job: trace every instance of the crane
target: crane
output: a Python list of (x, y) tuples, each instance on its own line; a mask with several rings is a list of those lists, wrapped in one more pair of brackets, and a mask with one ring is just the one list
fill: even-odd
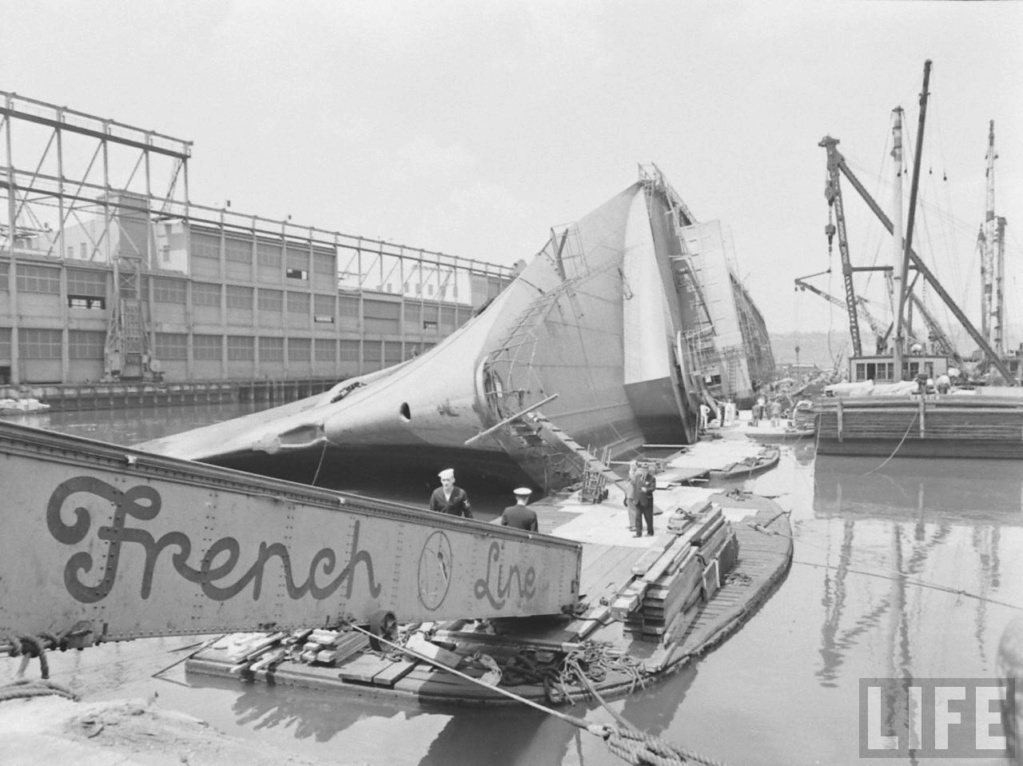
[[(836, 149), (839, 140), (827, 136), (818, 144), (826, 149), (828, 177), (825, 190), (825, 196), (829, 205), (835, 212), (845, 295), (845, 305), (848, 316), (850, 335), (852, 339), (854, 356), (862, 356), (862, 349), (856, 304), (856, 298), (853, 280), (853, 267), (850, 259), (839, 173), (843, 159)], [(825, 230), (829, 241), (829, 250), (836, 227), (830, 221)]]
[[(879, 353), (884, 350), (891, 327), (885, 329), (882, 324), (869, 309), (869, 301), (861, 296), (856, 296), (856, 313), (868, 323), (875, 336), (877, 347)], [(848, 308), (846, 303), (806, 281), (807, 277), (802, 277), (795, 280), (796, 289), (803, 291), (808, 290), (827, 300), (834, 305), (844, 310)], [(808, 276), (818, 276), (814, 274)]]
[[(851, 284), (852, 274), (857, 271), (883, 270), (879, 267), (854, 267), (848, 260), (848, 246), (845, 236), (845, 222), (839, 183), (840, 174), (846, 178), (889, 233), (893, 232), (892, 222), (846, 163), (845, 159), (837, 149), (838, 139), (827, 136), (818, 143), (827, 150), (828, 178), (826, 193), (829, 203), (835, 210), (837, 217), (840, 251), (843, 261), (843, 275), (846, 280), (847, 308), (856, 298)], [(907, 243), (907, 255), (913, 267), (935, 291), (974, 341), (978, 344), (991, 364), (997, 368), (1006, 381), (1014, 381), (1015, 377), (981, 332), (976, 328), (912, 247), (911, 243)], [(850, 332), (856, 341), (859, 336), (858, 324), (855, 320), (856, 313), (853, 309), (850, 313)]]

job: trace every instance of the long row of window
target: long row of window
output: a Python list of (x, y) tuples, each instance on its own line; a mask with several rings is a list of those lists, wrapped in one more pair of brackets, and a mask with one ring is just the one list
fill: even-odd
[[(358, 320), (361, 314), (368, 332), (399, 332), (402, 313), (402, 303), (366, 299), (341, 295), (335, 300), (335, 295), (288, 291), (204, 282), (191, 282), (192, 306), (221, 307), (222, 291), (228, 308), (251, 311), (255, 306), (261, 311), (280, 312), (286, 309), (290, 313), (308, 315), (311, 308), (317, 322), (332, 321), (335, 316)], [(108, 277), (106, 272), (67, 269), (69, 307), (105, 309)], [(404, 303), (404, 315), (407, 326), (433, 330), (438, 328), (449, 331), (466, 320), (469, 314), (468, 308), (458, 310), (454, 307)], [(19, 291), (30, 293), (60, 294), (60, 270), (55, 268), (19, 263), (17, 281)], [(186, 305), (188, 285), (186, 280), (161, 277), (153, 277), (153, 295), (156, 303)], [(0, 277), (0, 289), (5, 286), (7, 276), (4, 272)]]
[[(254, 245), (256, 262), (259, 266), (281, 268), (286, 253), (287, 270), (309, 272), (309, 256), (312, 255), (312, 270), (317, 273), (333, 275), (336, 271), (336, 258), (333, 253), (312, 251), (302, 246), (284, 248), (281, 244), (261, 240), (241, 239), (227, 236), (223, 239), (225, 260), (237, 263), (252, 263)], [(221, 238), (217, 235), (193, 231), (190, 238), (190, 252), (192, 257), (219, 261)]]
[[(254, 361), (258, 347), (260, 361), (268, 362), (310, 362), (359, 361), (361, 347), (366, 361), (383, 361), (394, 363), (416, 355), (433, 344), (370, 341), (298, 338), (237, 336), (226, 336), (196, 334), (192, 336), (192, 358), (197, 361), (220, 361), (226, 344), (228, 361)], [(61, 331), (52, 329), (22, 328), (19, 332), (19, 352), (22, 359), (57, 360), (61, 359)], [(106, 335), (101, 331), (85, 331), (69, 330), (68, 335), (69, 358), (75, 360), (102, 360)], [(188, 335), (174, 333), (155, 333), (154, 357), (164, 361), (185, 361), (188, 357)], [(11, 352), (11, 329), (0, 327), (0, 360), (9, 360)]]
[[(198, 362), (221, 362), (225, 349), (228, 362), (255, 362), (257, 351), (261, 363), (289, 362), (358, 363), (361, 357), (367, 363), (394, 364), (413, 357), (430, 348), (433, 344), (404, 343), (395, 341), (373, 341), (266, 337), (207, 335), (197, 334), (192, 336), (192, 358)], [(23, 360), (61, 360), (61, 330), (24, 328), (19, 331), (19, 354)], [(72, 331), (68, 332), (68, 351), (70, 360), (101, 361), (104, 353), (105, 333), (98, 331)], [(155, 339), (154, 357), (165, 362), (186, 361), (188, 357), (188, 335), (157, 332)], [(11, 329), (0, 327), (0, 362), (11, 358)]]

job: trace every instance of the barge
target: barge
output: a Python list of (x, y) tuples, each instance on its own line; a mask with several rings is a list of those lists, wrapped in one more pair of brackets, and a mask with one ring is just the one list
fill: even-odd
[(635, 539), (629, 534), (625, 510), (611, 498), (608, 507), (547, 506), (539, 511), (541, 531), (583, 540), (582, 609), (576, 614), (551, 618), (415, 623), (402, 626), (393, 642), (380, 645), (361, 631), (350, 629), (316, 634), (306, 631), (270, 638), (262, 634), (227, 636), (188, 659), (186, 669), (193, 684), (208, 676), (319, 689), (343, 695), (452, 705), (509, 704), (525, 699), (548, 705), (624, 696), (681, 670), (721, 643), (748, 621), (785, 577), (793, 555), (789, 517), (771, 500), (750, 495), (685, 488), (688, 497), (703, 496), (694, 509), (667, 514), (667, 529), (650, 538)]

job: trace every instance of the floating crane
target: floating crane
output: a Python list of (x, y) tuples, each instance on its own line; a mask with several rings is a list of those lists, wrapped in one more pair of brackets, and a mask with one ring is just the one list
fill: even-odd
[[(850, 259), (840, 181), (841, 176), (845, 177), (888, 231), (896, 235), (900, 250), (905, 254), (900, 275), (894, 275), (901, 290), (897, 297), (895, 355), (896, 378), (902, 378), (902, 328), (898, 320), (907, 299), (919, 308), (923, 304), (906, 289), (905, 271), (913, 267), (935, 291), (992, 364), (1010, 384), (1016, 378), (981, 331), (976, 328), (912, 247), (913, 214), (916, 188), (911, 191), (910, 215), (907, 224), (907, 235), (903, 244), (900, 227), (896, 229), (889, 218), (848, 166), (844, 157), (836, 148), (840, 140), (826, 135), (818, 144), (826, 150), (828, 176), (825, 193), (830, 208), (834, 209), (836, 226), (829, 222), (826, 232), (830, 242), (837, 230), (851, 336), (853, 341), (854, 358), (862, 355), (853, 276), (856, 271), (878, 271), (891, 270), (892, 266), (853, 266)], [(936, 334), (931, 324), (933, 317), (928, 321), (928, 313), (925, 308), (921, 314), (939, 345), (944, 344), (951, 345), (944, 333)], [(925, 78), (921, 101), (921, 119), (926, 105), (927, 86), (930, 64), (929, 60), (925, 67)], [(922, 144), (918, 136), (917, 147), (918, 155)], [(913, 169), (916, 177), (919, 164)], [(918, 176), (914, 181), (915, 188), (918, 181)]]

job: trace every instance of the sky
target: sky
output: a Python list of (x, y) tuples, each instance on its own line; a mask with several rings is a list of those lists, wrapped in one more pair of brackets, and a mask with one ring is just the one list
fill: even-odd
[[(815, 283), (841, 297), (839, 250), (827, 253), (824, 150), (817, 145), (824, 135), (836, 136), (851, 167), (886, 209), (892, 200), (886, 166), (892, 108), (905, 107), (909, 142), (914, 144), (924, 61), (932, 60), (916, 248), (976, 321), (980, 290), (975, 240), (985, 207), (985, 158), (989, 119), (997, 126), (997, 213), (1008, 218), (1007, 296), (1020, 295), (1023, 255), (1023, 109), (1023, 3), (834, 0), (710, 1), (487, 0), (276, 2), (265, 0), (174, 2), (21, 0), (6, 4), (0, 35), (0, 89), (192, 141), (189, 184), (192, 201), (304, 224), (507, 265), (531, 258), (548, 240), (550, 227), (576, 220), (636, 181), (638, 164), (656, 163), (699, 220), (721, 220), (743, 277), (773, 332), (805, 332), (845, 327), (845, 313), (814, 295), (794, 292), (794, 278), (834, 268)], [(857, 264), (890, 258), (890, 248), (850, 186), (844, 185), (851, 256)], [(1023, 313), (1009, 297), (1009, 320), (1020, 323)]]

